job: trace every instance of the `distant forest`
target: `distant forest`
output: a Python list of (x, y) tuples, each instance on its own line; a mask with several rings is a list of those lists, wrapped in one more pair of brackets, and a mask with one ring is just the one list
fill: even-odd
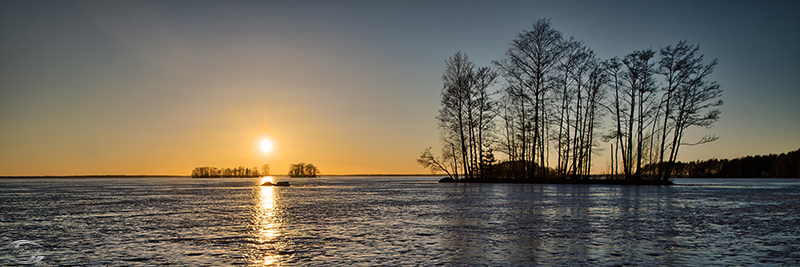
[[(707, 136), (697, 140), (684, 140), (686, 130), (695, 127), (711, 127), (719, 118), (722, 92), (721, 85), (709, 78), (717, 64), (717, 59), (706, 60), (697, 46), (683, 41), (654, 50), (648, 47), (619, 57), (601, 59), (582, 41), (569, 37), (552, 28), (549, 20), (543, 19), (533, 24), (532, 28), (521, 32), (512, 40), (504, 58), (492, 62), (492, 66), (476, 67), (465, 53), (459, 51), (447, 60), (442, 79), (441, 108), (437, 117), (443, 147), (438, 156), (427, 148), (416, 161), (433, 172), (444, 172), (454, 179), (586, 180), (591, 178), (594, 157), (602, 152), (611, 157), (611, 164), (605, 168), (610, 177), (622, 177), (627, 181), (656, 180), (665, 182), (680, 171), (675, 161), (682, 145), (696, 145), (717, 140), (717, 136)], [(494, 152), (505, 154), (507, 161), (496, 162)], [(488, 89), (497, 83), (501, 88), (495, 92)]]
[[(800, 178), (800, 149), (794, 151), (777, 155), (775, 154), (742, 157), (733, 159), (712, 159), (701, 161), (694, 161), (686, 163), (680, 162), (675, 163), (674, 170), (674, 174), (678, 177), (705, 178)], [(649, 164), (646, 168), (653, 169), (657, 167)]]
[(250, 177), (254, 177), (269, 176), (270, 169), (268, 164), (263, 164), (260, 171), (257, 167), (250, 168), (246, 168), (241, 166), (233, 168), (224, 168), (220, 169), (215, 167), (196, 167), (192, 172), (191, 177), (196, 178), (231, 178)]

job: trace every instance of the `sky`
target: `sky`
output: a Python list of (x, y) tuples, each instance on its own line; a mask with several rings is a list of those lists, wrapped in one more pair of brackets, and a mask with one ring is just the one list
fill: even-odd
[[(0, 1), (0, 176), (57, 175), (187, 175), (198, 166), (230, 167), (271, 165), (272, 174), (285, 174), (292, 163), (314, 163), (323, 174), (428, 174), (415, 160), (427, 147), (440, 148), (437, 120), (445, 59), (462, 50), (477, 66), (490, 66), (492, 61), (502, 59), (516, 33), (529, 29), (538, 19), (549, 18), (553, 28), (582, 41), (604, 59), (650, 48), (655, 50), (685, 40), (698, 46), (707, 60), (718, 58), (719, 64), (712, 76), (724, 89), (721, 119), (711, 128), (691, 128), (684, 140), (693, 141), (707, 134), (721, 137), (710, 144), (681, 148), (680, 161), (788, 152), (800, 149), (800, 2), (796, 1)], [(599, 152), (592, 172), (607, 170), (607, 153)], [(259, 150), (259, 141), (268, 137), (275, 145), (269, 154)]]

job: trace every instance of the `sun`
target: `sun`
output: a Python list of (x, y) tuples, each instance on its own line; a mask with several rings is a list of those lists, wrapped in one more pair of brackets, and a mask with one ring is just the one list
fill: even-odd
[(262, 151), (266, 154), (267, 154), (272, 150), (273, 146), (272, 142), (268, 139), (265, 138), (261, 140), (259, 145)]

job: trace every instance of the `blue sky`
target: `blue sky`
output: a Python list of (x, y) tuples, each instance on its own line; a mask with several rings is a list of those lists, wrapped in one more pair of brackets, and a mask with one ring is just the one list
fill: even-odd
[[(722, 137), (714, 143), (682, 148), (681, 161), (786, 152), (800, 148), (800, 82), (800, 21), (798, 1), (272, 1), (4, 1), (0, 3), (0, 175), (159, 174), (188, 174), (194, 166), (258, 166), (268, 162), (275, 173), (284, 173), (290, 163), (312, 162), (327, 174), (366, 173), (426, 173), (414, 160), (424, 148), (439, 146), (436, 120), (444, 61), (458, 51), (463, 51), (480, 67), (502, 58), (515, 33), (529, 29), (536, 20), (550, 17), (553, 28), (584, 42), (602, 58), (621, 57), (635, 50), (665, 47), (684, 39), (699, 46), (706, 59), (718, 58), (719, 64), (712, 78), (724, 87), (722, 119), (711, 129), (690, 129), (687, 141), (711, 134)], [(257, 150), (259, 140), (266, 137), (274, 140), (275, 152), (266, 155)], [(607, 155), (603, 152), (593, 169), (602, 172)]]

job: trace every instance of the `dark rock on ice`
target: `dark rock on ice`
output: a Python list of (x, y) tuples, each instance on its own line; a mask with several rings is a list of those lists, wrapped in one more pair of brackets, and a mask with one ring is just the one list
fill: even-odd
[(289, 182), (281, 182), (273, 183), (268, 181), (264, 183), (263, 182), (262, 186), (290, 186)]

